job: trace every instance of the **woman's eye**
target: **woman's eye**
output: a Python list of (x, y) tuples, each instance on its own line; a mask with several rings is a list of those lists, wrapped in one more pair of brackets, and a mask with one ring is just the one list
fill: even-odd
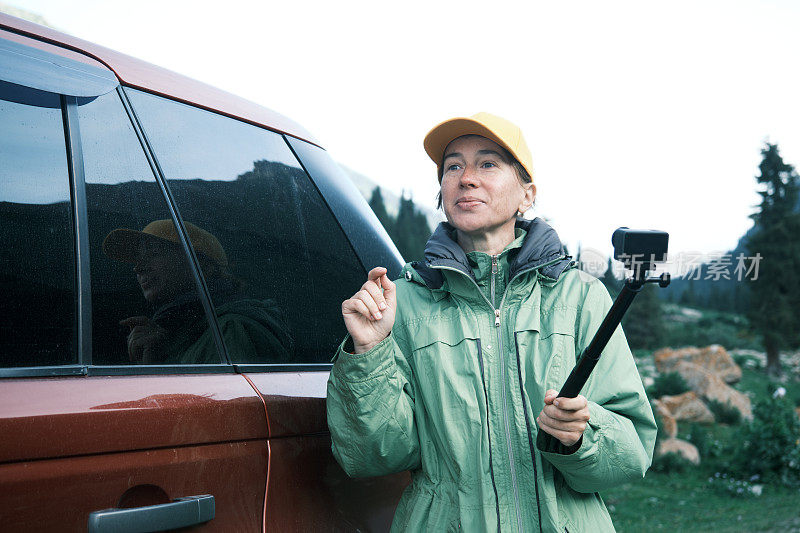
[(494, 163), (490, 161), (486, 161), (481, 164), (481, 168), (491, 168), (496, 166), (495, 163)]
[(449, 171), (455, 171), (459, 169), (460, 167), (460, 165), (456, 164), (452, 164), (448, 166), (446, 170)]

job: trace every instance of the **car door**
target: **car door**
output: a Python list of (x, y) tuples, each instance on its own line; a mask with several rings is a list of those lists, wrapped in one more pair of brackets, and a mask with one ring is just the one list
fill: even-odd
[[(8, 531), (115, 531), (121, 522), (165, 529), (199, 524), (207, 530), (259, 531), (262, 527), (268, 461), (267, 424), (263, 400), (228, 361), (192, 235), (172, 203), (165, 183), (160, 180), (137, 123), (130, 120), (130, 108), (113, 73), (91, 58), (5, 31), (0, 32), (0, 233), (4, 244), (0, 257), (0, 428), (0, 524)], [(179, 295), (152, 303), (154, 266), (145, 272), (138, 259), (110, 252), (103, 244), (113, 231), (122, 231), (138, 245), (145, 240), (169, 249), (173, 261), (165, 261), (173, 280), (185, 280)], [(152, 221), (163, 221), (174, 230), (173, 240), (141, 232)], [(146, 346), (147, 360), (136, 354), (135, 346)]]

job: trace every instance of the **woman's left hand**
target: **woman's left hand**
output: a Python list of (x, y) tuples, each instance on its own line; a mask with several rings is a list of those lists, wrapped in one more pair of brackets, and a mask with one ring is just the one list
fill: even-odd
[(558, 391), (551, 389), (546, 392), (544, 400), (545, 405), (536, 420), (540, 429), (553, 436), (566, 446), (572, 446), (580, 440), (585, 430), (590, 417), (586, 398), (580, 394), (575, 398), (557, 397)]

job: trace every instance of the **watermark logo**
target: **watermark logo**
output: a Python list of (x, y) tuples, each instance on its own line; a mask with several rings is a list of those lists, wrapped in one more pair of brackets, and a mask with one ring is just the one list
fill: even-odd
[[(741, 252), (737, 254), (718, 252), (707, 253), (695, 252), (682, 252), (674, 254), (668, 254), (665, 261), (656, 263), (658, 272), (668, 272), (674, 277), (689, 280), (732, 281), (758, 280), (759, 268), (763, 257), (759, 252), (749, 257)], [(597, 277), (603, 276), (609, 266), (606, 257), (599, 251), (588, 248), (580, 251), (580, 265), (581, 269)], [(640, 255), (629, 256), (621, 257), (619, 261), (613, 261), (610, 266), (615, 278), (620, 279), (625, 277), (626, 271), (622, 261), (629, 262), (632, 270), (642, 266), (646, 262), (653, 265), (655, 258), (646, 258)]]

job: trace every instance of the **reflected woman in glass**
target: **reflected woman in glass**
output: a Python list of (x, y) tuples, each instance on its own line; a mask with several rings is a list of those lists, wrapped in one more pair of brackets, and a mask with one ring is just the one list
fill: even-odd
[[(215, 364), (220, 360), (190, 268), (172, 220), (156, 220), (140, 231), (129, 229), (115, 229), (103, 241), (103, 251), (109, 258), (131, 263), (144, 298), (154, 308), (151, 316), (133, 316), (124, 318), (118, 323), (130, 329), (127, 339), (128, 356), (132, 362), (143, 364)], [(215, 310), (222, 335), (232, 363), (275, 363), (292, 361), (293, 343), (273, 301), (248, 298), (242, 294), (243, 283), (230, 274), (225, 250), (215, 236), (193, 224), (185, 222), (185, 228), (196, 254), (207, 285), (215, 303)]]

